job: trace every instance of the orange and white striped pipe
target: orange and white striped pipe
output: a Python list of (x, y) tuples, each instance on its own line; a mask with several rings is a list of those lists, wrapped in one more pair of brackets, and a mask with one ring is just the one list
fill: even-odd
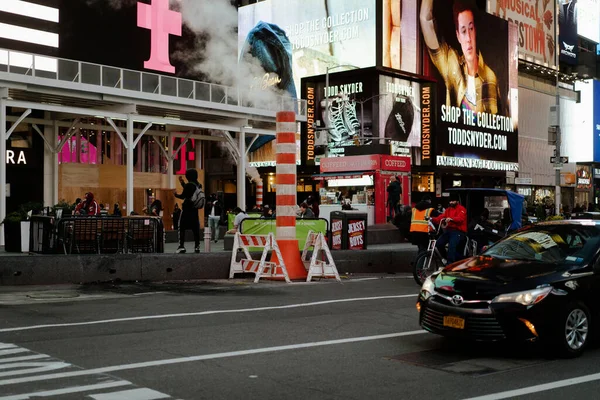
[(256, 204), (259, 206), (263, 205), (263, 181), (261, 180), (256, 183)]
[(297, 177), (296, 164), (296, 117), (294, 112), (288, 111), (277, 112), (276, 119), (276, 236), (277, 240), (296, 240), (296, 209), (297, 203), (296, 188)]

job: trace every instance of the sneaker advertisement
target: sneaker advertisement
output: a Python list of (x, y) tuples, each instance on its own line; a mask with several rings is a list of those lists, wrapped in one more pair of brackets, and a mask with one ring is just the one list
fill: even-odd
[[(351, 146), (365, 146), (381, 144), (391, 145), (392, 155), (413, 157), (414, 160), (421, 160), (421, 85), (417, 82), (385, 75), (379, 75), (373, 68), (359, 71), (346, 71), (329, 74), (329, 86), (325, 87), (325, 76), (321, 76), (302, 79), (301, 95), (307, 99), (308, 119), (302, 137), (302, 159), (309, 165), (319, 165), (319, 160), (323, 157), (338, 157), (347, 155), (346, 149)], [(428, 151), (431, 145), (427, 141)]]

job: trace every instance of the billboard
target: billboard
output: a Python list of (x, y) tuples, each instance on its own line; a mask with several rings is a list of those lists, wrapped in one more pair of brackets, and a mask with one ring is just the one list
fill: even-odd
[(518, 61), (517, 26), (485, 13), (479, 13), (473, 3), (466, 1), (454, 1), (454, 11), (452, 3), (442, 0), (424, 0), (421, 5), (421, 30), (431, 64), (432, 77), (437, 80), (436, 128), (433, 134), (435, 142), (436, 166), (441, 167), (511, 171), (518, 171)]
[[(345, 66), (349, 68), (371, 67), (376, 65), (376, 5), (376, 0), (334, 0), (328, 1), (290, 0), (284, 1), (267, 0), (241, 7), (238, 11), (238, 47), (240, 59), (248, 52), (262, 53), (265, 57), (257, 57), (265, 71), (275, 63), (275, 74), (281, 77), (285, 75), (291, 77), (295, 90), (299, 91), (301, 78), (326, 73), (328, 68)], [(280, 63), (277, 55), (291, 51), (291, 66)]]
[(517, 25), (518, 36), (519, 56), (528, 61), (539, 64), (550, 66), (555, 66), (555, 45), (556, 41), (555, 26), (555, 11), (554, 2), (550, 0), (521, 0), (517, 1), (511, 0), (487, 0), (487, 12)]
[(384, 137), (391, 145), (393, 155), (413, 157), (413, 165), (420, 165), (421, 131), (421, 92), (419, 83), (382, 74), (379, 78), (379, 123), (380, 137)]
[(377, 113), (376, 105), (380, 100), (376, 93), (377, 84), (376, 80), (377, 76), (373, 70), (333, 73), (329, 75), (329, 86), (326, 86), (325, 77), (306, 78), (302, 80), (302, 98), (307, 99), (307, 123), (303, 124), (304, 128), (302, 136), (302, 150), (301, 157), (303, 164), (311, 166), (319, 165), (319, 160), (323, 157), (337, 157), (345, 155), (345, 146), (368, 145), (381, 135), (377, 127), (376, 117)]
[(417, 73), (420, 56), (419, 41), (418, 18), (418, 3), (413, 0), (383, 0), (382, 5), (382, 23), (381, 25), (382, 33), (381, 47), (382, 57), (381, 66), (412, 73)]
[(594, 162), (600, 162), (600, 81), (597, 80), (593, 80), (593, 106), (594, 104), (593, 113), (593, 134)]
[(577, 6), (580, 12), (576, 12), (577, 20), (577, 34), (586, 38), (591, 41), (598, 43), (600, 42), (600, 0), (576, 0)]
[(559, 52), (560, 62), (561, 62), (573, 65), (577, 65), (578, 44), (578, 9), (577, 0), (561, 0), (558, 2), (559, 14)]
[[(202, 59), (202, 53), (198, 51), (207, 40), (204, 35), (196, 33), (187, 26), (177, 5), (166, 0), (115, 1), (93, 0), (77, 0), (11, 1), (3, 0), (0, 6), (0, 48), (142, 71), (196, 79), (206, 79), (195, 67)], [(48, 70), (56, 73), (56, 62)], [(12, 63), (19, 62), (11, 59)]]

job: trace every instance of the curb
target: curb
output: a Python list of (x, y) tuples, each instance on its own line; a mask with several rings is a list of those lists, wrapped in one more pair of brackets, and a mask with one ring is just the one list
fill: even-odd
[[(134, 281), (170, 281), (220, 279), (228, 279), (231, 253), (220, 252), (207, 254), (127, 254), (105, 255), (52, 255), (6, 256), (1, 257), (0, 276), (0, 285), (29, 285), (74, 284), (119, 281), (123, 282)], [(392, 273), (412, 271), (410, 263), (416, 255), (416, 249), (380, 250), (367, 250), (362, 251), (340, 250), (332, 252), (339, 274), (354, 273)]]

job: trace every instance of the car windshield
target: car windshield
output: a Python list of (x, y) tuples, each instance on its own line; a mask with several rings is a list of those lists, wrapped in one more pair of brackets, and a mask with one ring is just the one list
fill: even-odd
[(552, 263), (566, 262), (581, 263), (591, 260), (600, 242), (600, 230), (594, 225), (557, 224), (555, 225), (540, 225), (522, 230), (490, 247), (483, 255), (497, 258)]

